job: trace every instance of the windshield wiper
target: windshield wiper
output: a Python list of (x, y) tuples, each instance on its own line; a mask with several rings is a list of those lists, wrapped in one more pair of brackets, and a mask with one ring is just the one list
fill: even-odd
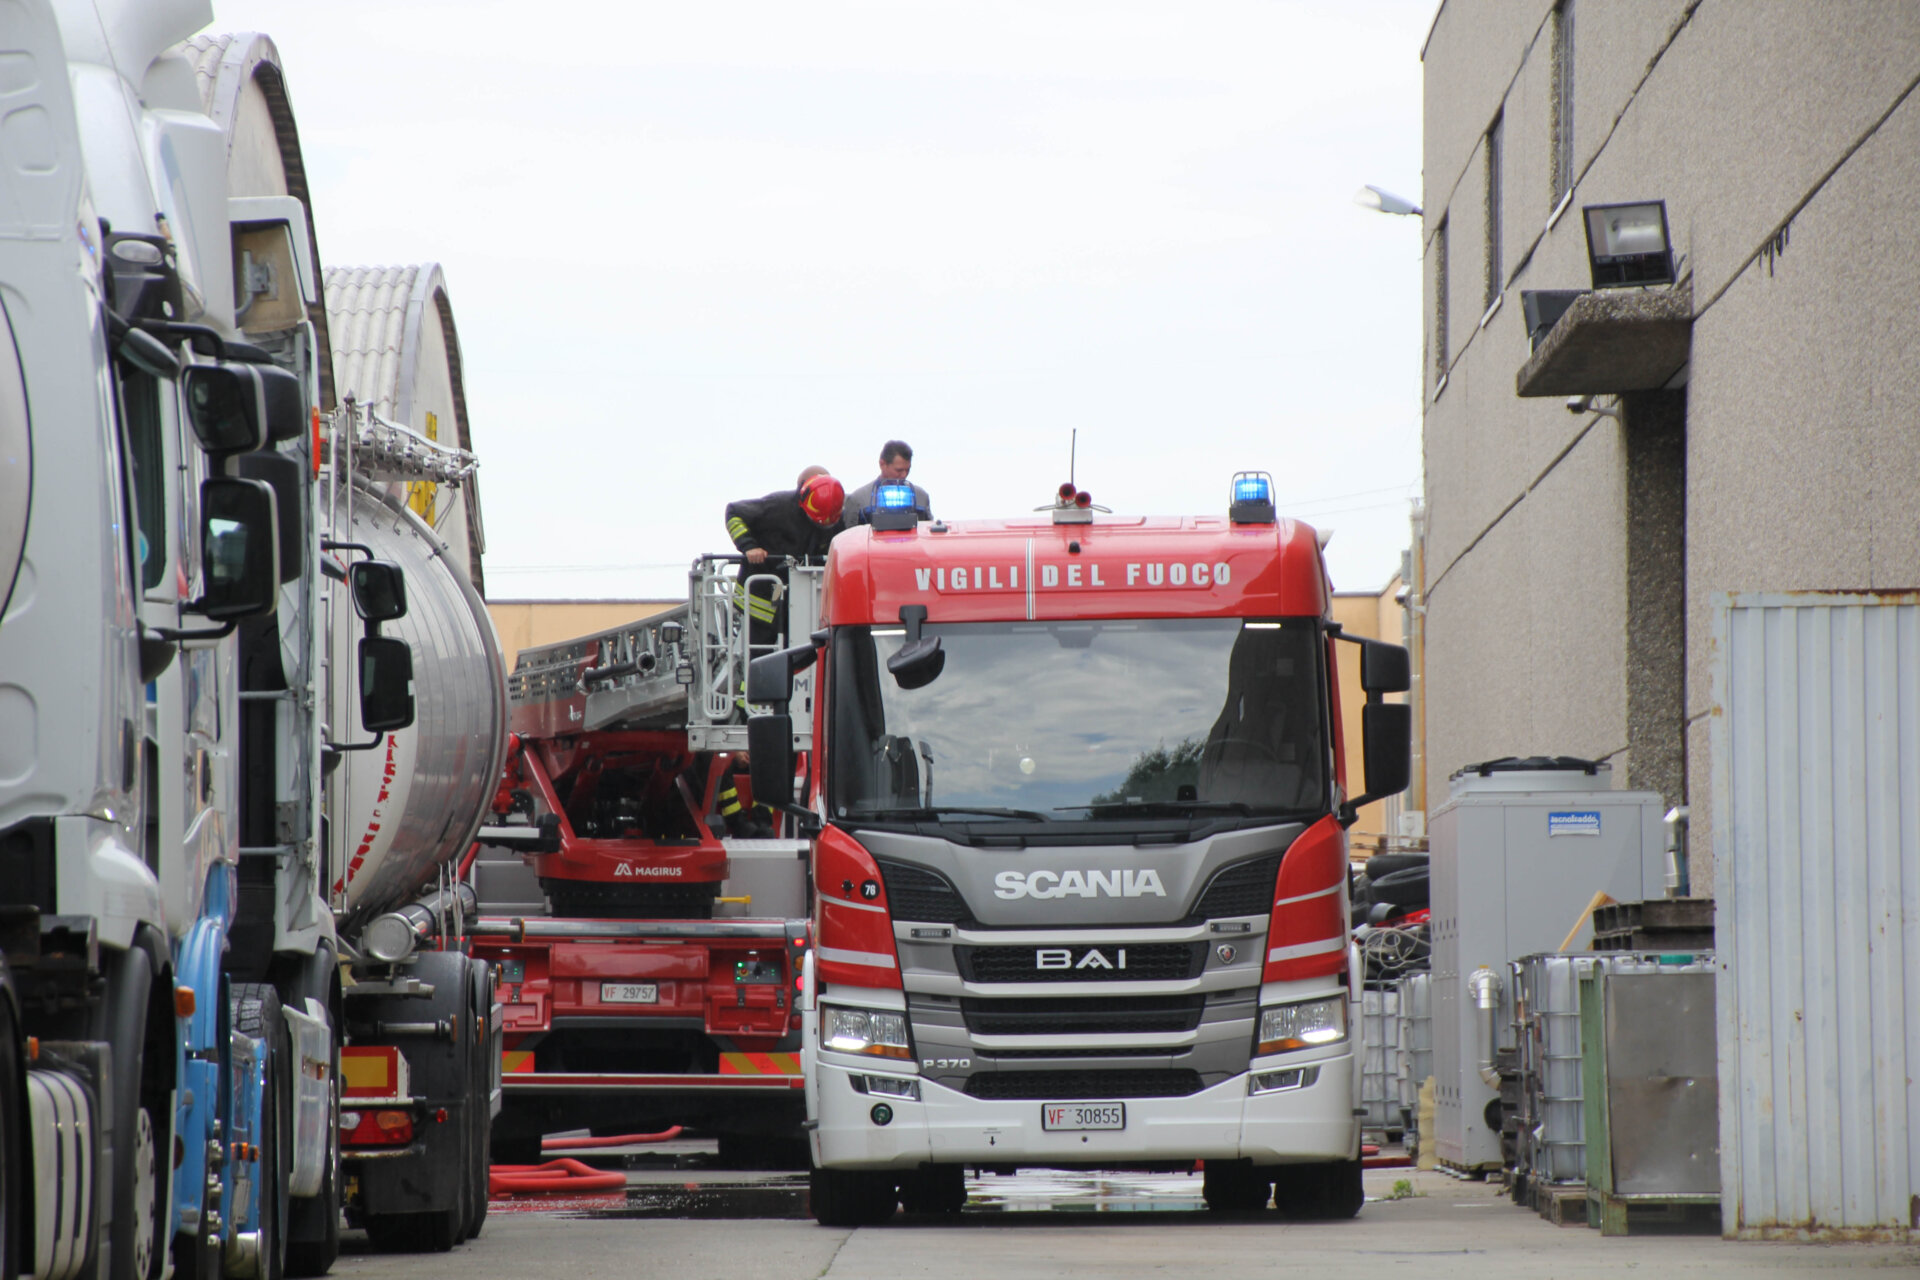
[[(1252, 817), (1256, 812), (1255, 808), (1243, 802), (1212, 800), (1141, 800), (1054, 807), (1056, 811), (1070, 811), (1119, 812), (1149, 816), (1184, 816), (1197, 813), (1223, 812)], [(1263, 814), (1271, 810), (1261, 809)]]
[(854, 805), (855, 812), (863, 816), (896, 818), (907, 820), (938, 821), (948, 815), (974, 815), (1050, 823), (1051, 818), (1039, 812), (1022, 809), (947, 805), (915, 807), (898, 807)]

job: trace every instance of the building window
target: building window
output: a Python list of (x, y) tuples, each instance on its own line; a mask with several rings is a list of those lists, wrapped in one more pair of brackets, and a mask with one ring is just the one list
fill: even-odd
[(1434, 244), (1435, 271), (1434, 278), (1434, 309), (1433, 332), (1434, 376), (1436, 393), (1444, 380), (1449, 367), (1448, 324), (1448, 248), (1450, 236), (1449, 221), (1443, 216), (1436, 230)]
[(1485, 207), (1486, 240), (1483, 309), (1490, 309), (1500, 296), (1504, 285), (1502, 254), (1502, 224), (1501, 209), (1504, 114), (1497, 116), (1485, 136), (1486, 166)]
[(1575, 181), (1574, 122), (1574, 0), (1561, 0), (1553, 11), (1552, 28), (1553, 68), (1551, 138), (1553, 153), (1550, 168), (1552, 187), (1550, 207), (1555, 206), (1572, 190)]

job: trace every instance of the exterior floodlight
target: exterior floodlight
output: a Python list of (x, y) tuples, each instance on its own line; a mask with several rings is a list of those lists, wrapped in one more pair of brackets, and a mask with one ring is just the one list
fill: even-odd
[(1423, 214), (1422, 208), (1412, 202), (1370, 184), (1362, 187), (1354, 196), (1354, 202), (1363, 207), (1393, 215), (1418, 216)]
[(1592, 283), (1595, 289), (1671, 284), (1675, 276), (1664, 200), (1583, 207)]

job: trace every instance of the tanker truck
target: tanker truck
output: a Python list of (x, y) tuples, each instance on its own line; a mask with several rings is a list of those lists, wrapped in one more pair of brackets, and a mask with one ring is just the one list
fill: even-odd
[(12, 418), (29, 467), (21, 505), (8, 504), (10, 529), (26, 516), (0, 633), (0, 696), (7, 763), (0, 770), (0, 847), (4, 847), (8, 1025), (0, 1032), (1, 1266), (42, 1276), (150, 1280), (173, 1260), (182, 1271), (259, 1270), (280, 1225), (260, 1193), (280, 1132), (266, 1082), (286, 1069), (286, 1030), (245, 1021), (258, 1007), (194, 960), (231, 866), (232, 632), (241, 620), (272, 613), (278, 585), (278, 525), (272, 488), (225, 465), (305, 418), (295, 376), (228, 360), (215, 330), (199, 333), (207, 284), (225, 265), (225, 189), (219, 133), (199, 110), (190, 69), (166, 47), (205, 17), (183, 6), (153, 6), (104, 18), (88, 5), (34, 3), (9, 14), (8, 118), (40, 121), (30, 136), (9, 134), (5, 294), (18, 364)]
[(354, 680), (369, 676), (368, 645), (400, 646), (390, 659), (410, 666), (413, 713), (410, 725), (334, 744), (338, 767), (326, 784), (324, 890), (350, 957), (341, 994), (342, 1189), (348, 1222), (365, 1228), (376, 1247), (446, 1248), (478, 1232), (486, 1214), (491, 1125), (500, 1108), (500, 1011), (490, 965), (458, 942), (476, 907), (466, 876), (477, 833), (497, 789), (508, 738), (503, 653), (481, 596), (483, 536), (457, 331), (443, 273), (426, 266), (332, 270), (325, 279), (341, 408), (333, 415), (318, 502), (326, 534), (317, 566), (332, 578), (380, 571), (403, 585), (404, 599), (354, 601), (374, 636), (342, 623), (351, 613), (336, 581), (330, 598), (335, 617), (323, 663), (334, 724), (346, 724), (355, 699)]
[(117, 363), (152, 355), (132, 349), (110, 323), (104, 249), (83, 164), (64, 45), (47, 0), (26, 0), (0, 24), (0, 56), (10, 68), (5, 111), (41, 125), (40, 154), (25, 158), (0, 145), (0, 366), (0, 952), (0, 1274), (145, 1280), (165, 1239), (163, 1174), (178, 1067), (178, 1026), (169, 941), (157, 877), (143, 854), (143, 682), (174, 656), (172, 643), (143, 636), (138, 611), (139, 574), (126, 430), (111, 391)]
[[(5, 993), (0, 1018), (0, 1264), (44, 1276), (158, 1277), (170, 1261), (186, 1274), (319, 1274), (335, 1257), (343, 1198), (380, 1243), (414, 1238), (441, 1247), (479, 1227), (497, 1030), (486, 971), (456, 954), (396, 967), (359, 948), (363, 926), (420, 892), (459, 845), (462, 818), (443, 787), (432, 824), (408, 819), (410, 771), (447, 763), (413, 734), (412, 624), (455, 630), (480, 658), (453, 735), (479, 753), (477, 798), (498, 771), (500, 659), (477, 596), (420, 579), (408, 624), (405, 521), (371, 517), (387, 500), (351, 460), (358, 434), (333, 404), (333, 359), (300, 154), (278, 56), (264, 36), (181, 40), (210, 17), (203, 5), (175, 2), (109, 12), (63, 1), (29, 6), (7, 30), (9, 49), (34, 71), (22, 92), (56, 124), (46, 154), (8, 170), (5, 287), (27, 399), (10, 406), (6, 517), (0, 517), (8, 597), (0, 637), (0, 701), (9, 729), (0, 798)], [(390, 1079), (355, 1094), (386, 1104), (364, 1115), (341, 1106), (359, 1049), (385, 1059)], [(342, 1123), (367, 1118), (381, 1139), (368, 1177), (340, 1157)], [(408, 870), (371, 879), (357, 896), (335, 883), (350, 866), (388, 862)], [(450, 696), (426, 680), (422, 702), (433, 712)], [(382, 780), (356, 782), (356, 746)]]

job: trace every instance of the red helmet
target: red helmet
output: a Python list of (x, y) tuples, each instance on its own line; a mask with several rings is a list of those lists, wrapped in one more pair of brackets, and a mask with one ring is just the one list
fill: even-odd
[(830, 475), (817, 475), (806, 481), (799, 491), (799, 501), (803, 510), (815, 524), (825, 526), (837, 522), (841, 516), (844, 504), (844, 491), (840, 482)]

